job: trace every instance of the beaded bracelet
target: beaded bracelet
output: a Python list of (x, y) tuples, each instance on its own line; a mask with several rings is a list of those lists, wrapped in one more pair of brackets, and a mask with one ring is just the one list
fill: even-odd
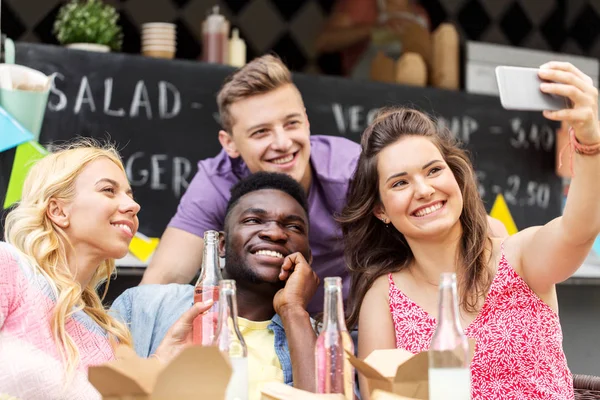
[(559, 154), (559, 169), (562, 165), (562, 155), (564, 151), (568, 146), (570, 149), (570, 168), (571, 176), (574, 177), (573, 164), (573, 152), (582, 155), (595, 155), (600, 153), (600, 142), (593, 145), (584, 145), (579, 142), (576, 137), (574, 129), (570, 127), (568, 132), (569, 136), (569, 143), (564, 146), (561, 150)]

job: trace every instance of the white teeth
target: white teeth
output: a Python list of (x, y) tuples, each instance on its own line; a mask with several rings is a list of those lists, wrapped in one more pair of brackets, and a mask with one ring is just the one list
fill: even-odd
[(264, 255), (279, 258), (283, 258), (283, 255), (280, 253), (275, 251), (267, 250), (259, 250), (254, 254), (260, 255)]
[(418, 217), (422, 217), (432, 213), (438, 210), (443, 206), (443, 202), (439, 202), (434, 205), (420, 210), (413, 214)]
[(292, 153), (291, 155), (284, 157), (272, 160), (270, 161), (276, 164), (284, 164), (292, 161), (294, 157), (294, 156)]
[(132, 235), (133, 235), (132, 229), (128, 226), (124, 224), (113, 224), (113, 226), (117, 227), (127, 232)]

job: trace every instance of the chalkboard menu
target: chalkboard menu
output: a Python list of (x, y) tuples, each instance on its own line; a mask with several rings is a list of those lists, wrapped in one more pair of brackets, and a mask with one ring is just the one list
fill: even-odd
[[(180, 198), (195, 173), (197, 161), (216, 155), (220, 149), (217, 134), (220, 128), (215, 97), (224, 79), (233, 70), (227, 67), (189, 61), (153, 59), (125, 54), (103, 54), (67, 49), (55, 46), (19, 43), (17, 47), (17, 62), (48, 73), (58, 73), (51, 92), (40, 141), (49, 146), (79, 135), (110, 139), (119, 146), (137, 200), (142, 204), (140, 231), (148, 236), (159, 237), (175, 212)], [(554, 172), (555, 125), (538, 113), (505, 111), (497, 98), (458, 92), (356, 81), (333, 77), (294, 74), (294, 79), (304, 98), (313, 134), (343, 136), (358, 142), (363, 130), (380, 107), (394, 105), (415, 107), (435, 115), (461, 139), (472, 153), (480, 182), (480, 190), (489, 212), (497, 193), (503, 194), (518, 228), (544, 223), (560, 214), (561, 196), (561, 182)]]

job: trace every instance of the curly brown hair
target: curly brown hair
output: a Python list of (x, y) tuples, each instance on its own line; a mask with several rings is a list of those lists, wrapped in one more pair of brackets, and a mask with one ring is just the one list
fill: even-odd
[(417, 110), (405, 108), (388, 108), (380, 111), (362, 135), (361, 144), (362, 150), (355, 172), (348, 189), (347, 204), (339, 217), (345, 243), (346, 260), (351, 276), (351, 295), (348, 305), (348, 328), (353, 327), (357, 323), (362, 302), (366, 294), (377, 278), (385, 274), (407, 268), (415, 258), (403, 234), (395, 229), (386, 229), (373, 213), (376, 206), (380, 203), (377, 165), (378, 155), (383, 149), (408, 135), (426, 137), (437, 147), (457, 180), (463, 197), (463, 208), (460, 219), (463, 231), (460, 246), (458, 280), (462, 307), (468, 311), (474, 311), (480, 296), (486, 292), (491, 282), (491, 275), (487, 267), (490, 258), (486, 256), (486, 245), (492, 245), (487, 233), (487, 216), (483, 202), (478, 192), (475, 174), (468, 153), (462, 149), (450, 131), (439, 127), (431, 117)]

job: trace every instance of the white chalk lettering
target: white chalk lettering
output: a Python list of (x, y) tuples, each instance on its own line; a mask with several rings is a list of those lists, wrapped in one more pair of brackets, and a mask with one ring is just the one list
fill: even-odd
[[(179, 90), (175, 86), (169, 82), (165, 81), (159, 81), (159, 114), (160, 118), (164, 119), (168, 119), (176, 117), (180, 113), (181, 107), (181, 98)], [(173, 105), (169, 111), (168, 97), (169, 91), (173, 97)]]
[(462, 121), (462, 136), (461, 140), (465, 143), (469, 143), (470, 141), (471, 135), (476, 132), (479, 126), (478, 122), (473, 118), (469, 116), (463, 116)]
[(146, 115), (148, 119), (152, 119), (152, 114), (151, 105), (147, 89), (143, 81), (138, 81), (136, 85), (130, 109), (130, 117), (137, 117), (139, 114), (139, 108), (144, 107), (146, 111)]
[(549, 126), (545, 124), (540, 127), (534, 123), (532, 123), (528, 130), (520, 118), (517, 117), (510, 120), (510, 123), (513, 135), (510, 139), (510, 144), (517, 149), (528, 149), (531, 145), (537, 150), (542, 150), (550, 153), (553, 149), (555, 137), (554, 130)]
[(123, 117), (125, 114), (125, 109), (121, 108), (117, 110), (111, 110), (110, 108), (112, 95), (113, 83), (113, 78), (107, 78), (104, 82), (104, 113), (111, 116), (119, 117)]
[(341, 104), (337, 103), (333, 103), (331, 107), (338, 132), (342, 134), (355, 133), (361, 133), (373, 120), (380, 108), (376, 108), (365, 110), (364, 106), (356, 105), (350, 106), (346, 108)]
[[(60, 111), (64, 110), (67, 106), (67, 98), (64, 92), (60, 90), (56, 87), (56, 80), (60, 79), (61, 81), (65, 79), (64, 75), (61, 73), (56, 73), (54, 80), (52, 82), (50, 89), (50, 98), (48, 102), (48, 109), (51, 111)], [(50, 100), (53, 96), (57, 96), (59, 100), (55, 103)]]
[(340, 133), (345, 133), (346, 131), (346, 127), (343, 108), (341, 104), (334, 103), (332, 106), (332, 109), (334, 116), (337, 128)]
[[(169, 164), (169, 155), (161, 154), (148, 155), (142, 151), (138, 151), (129, 156), (125, 162), (125, 167), (126, 173), (131, 185), (135, 187), (146, 186), (153, 190), (163, 190), (170, 188), (174, 196), (178, 198), (185, 192), (189, 185), (189, 179), (192, 174), (193, 163), (185, 157), (173, 156)], [(167, 167), (172, 164), (172, 171)]]
[(147, 183), (149, 178), (149, 173), (147, 169), (141, 169), (139, 172), (141, 179), (135, 179), (133, 172), (133, 163), (139, 158), (144, 156), (144, 152), (136, 152), (128, 158), (125, 165), (126, 173), (130, 182), (131, 186), (141, 186)]
[(80, 112), (81, 108), (84, 103), (88, 104), (91, 112), (95, 112), (96, 109), (90, 86), (87, 77), (83, 75), (80, 85), (79, 89), (74, 108), (74, 113), (77, 114)]
[(191, 162), (187, 159), (182, 157), (174, 157), (173, 162), (173, 175), (172, 188), (174, 193), (176, 197), (180, 197), (187, 188), (189, 184), (187, 180), (191, 172), (192, 168)]
[(166, 187), (166, 185), (160, 181), (161, 175), (164, 173), (165, 169), (161, 167), (159, 163), (167, 159), (167, 155), (163, 154), (156, 154), (151, 156), (151, 164), (152, 168), (151, 181), (151, 189), (156, 190), (164, 190)]
[(369, 111), (367, 115), (367, 125), (370, 125), (375, 118), (377, 114), (380, 110), (379, 108), (374, 108)]
[(361, 106), (353, 106), (349, 108), (350, 126), (351, 132), (358, 132), (362, 131), (362, 129), (364, 122), (363, 116), (364, 108)]
[(478, 122), (473, 118), (469, 116), (462, 116), (460, 117), (452, 117), (451, 119), (447, 119), (443, 117), (438, 117), (438, 124), (440, 127), (449, 129), (459, 140), (468, 145), (472, 134), (476, 132), (479, 127)]

